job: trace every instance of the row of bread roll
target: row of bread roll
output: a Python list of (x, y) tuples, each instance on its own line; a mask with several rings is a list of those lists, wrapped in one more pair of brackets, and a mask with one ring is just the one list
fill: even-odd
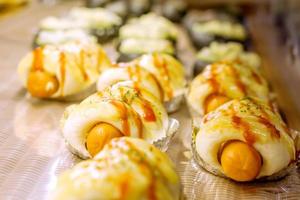
[(102, 89), (119, 81), (130, 80), (134, 81), (135, 86), (137, 87), (141, 86), (147, 88), (155, 96), (162, 101), (169, 112), (175, 112), (179, 107), (185, 90), (186, 82), (184, 74), (184, 69), (181, 63), (170, 55), (164, 54), (154, 53), (152, 54), (147, 54), (137, 58), (129, 63), (122, 63), (118, 65), (118, 67), (107, 70), (103, 73), (100, 76), (97, 84), (98, 90), (103, 90)]
[(121, 17), (114, 13), (106, 9), (100, 8), (94, 8), (74, 7), (68, 12), (66, 16), (62, 17), (58, 17), (50, 16), (42, 20), (39, 25), (39, 29), (34, 39), (33, 44), (34, 47), (38, 46), (42, 46), (48, 44), (53, 44), (57, 45), (67, 43), (67, 42), (78, 41), (95, 42), (93, 43), (101, 42), (105, 42), (118, 34), (119, 27), (121, 26), (123, 22)]
[(239, 42), (245, 45), (247, 44), (248, 34), (242, 22), (240, 21), (239, 16), (225, 10), (217, 9), (210, 9), (206, 10), (193, 10), (189, 11), (184, 20), (184, 24), (189, 32), (192, 39), (196, 47), (201, 48), (206, 46), (215, 41), (223, 42), (234, 41)]
[(119, 45), (118, 50), (120, 54), (119, 61), (129, 61), (143, 54), (151, 53), (155, 52), (160, 53), (165, 53), (171, 55), (176, 55), (176, 43), (178, 36), (178, 31), (176, 26), (172, 22), (165, 18), (153, 13), (149, 13), (137, 18), (130, 19), (125, 25), (120, 28), (119, 37), (120, 42)]
[(53, 200), (70, 199), (74, 200), (91, 199), (106, 200), (110, 199), (135, 200), (147, 199), (168, 200), (179, 200), (181, 194), (179, 177), (175, 171), (174, 166), (170, 159), (165, 154), (146, 142), (140, 139), (125, 137), (114, 139), (105, 146), (103, 150), (92, 159), (80, 163), (60, 175), (54, 189), (50, 192), (49, 199)]
[(155, 76), (135, 62), (124, 64), (108, 70), (101, 74), (98, 84), (101, 90), (85, 99), (81, 103), (69, 106), (64, 113), (61, 122), (61, 128), (63, 136), (72, 152), (84, 159), (89, 158), (93, 159), (78, 164), (73, 168), (64, 173), (59, 177), (54, 190), (50, 194), (50, 199), (162, 199), (179, 199), (181, 194), (179, 178), (174, 169), (173, 165), (166, 155), (148, 143), (160, 146), (161, 142), (165, 142), (170, 136), (170, 123), (167, 112), (163, 105), (163, 98), (160, 87), (155, 88), (157, 83)]
[(112, 64), (102, 47), (94, 43), (72, 42), (61, 45), (48, 45), (36, 48), (25, 56), (19, 63), (18, 70), (23, 85), (33, 97), (51, 99), (66, 99), (71, 98), (78, 99), (86, 96), (92, 92), (97, 81), (98, 90), (102, 90), (111, 85), (117, 82), (127, 80), (132, 80), (137, 87), (140, 86), (147, 88), (150, 92), (164, 103), (169, 112), (177, 110), (180, 104), (186, 84), (184, 73), (184, 69), (181, 63), (171, 56), (164, 54), (156, 54), (158, 53), (144, 55), (136, 59), (129, 63)]
[[(74, 152), (83, 158), (87, 158), (93, 156), (103, 147), (106, 142), (115, 137), (128, 136), (143, 138), (149, 142), (154, 143), (166, 139), (168, 135), (169, 123), (168, 115), (163, 103), (171, 101), (175, 96), (181, 96), (184, 88), (184, 81), (183, 72), (179, 73), (182, 67), (178, 61), (168, 55), (156, 54), (149, 54), (135, 60), (130, 63), (123, 63), (105, 71), (101, 74), (98, 80), (98, 92), (88, 97), (79, 104), (68, 107), (65, 112), (61, 124), (64, 137)], [(163, 69), (159, 64), (163, 62)]]
[[(236, 181), (252, 181), (258, 179), (276, 179), (281, 177), (287, 173), (291, 166), (295, 163), (296, 155), (295, 143), (286, 125), (281, 118), (279, 114), (270, 103), (270, 92), (266, 81), (261, 74), (256, 66), (249, 66), (246, 61), (234, 60), (224, 58), (207, 66), (192, 82), (187, 95), (187, 100), (191, 111), (194, 117), (193, 123), (194, 127), (192, 143), (195, 157), (199, 164), (212, 173), (232, 179)], [(197, 118), (199, 115), (201, 119)]]

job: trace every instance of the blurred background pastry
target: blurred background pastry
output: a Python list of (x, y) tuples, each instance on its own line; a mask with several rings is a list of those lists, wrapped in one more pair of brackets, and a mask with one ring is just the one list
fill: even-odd
[(241, 22), (234, 16), (226, 12), (221, 12), (218, 10), (211, 9), (203, 11), (197, 10), (193, 10), (188, 13), (185, 18), (184, 22), (196, 47), (201, 48), (210, 44), (211, 42), (216, 41), (224, 42), (231, 41), (236, 41), (241, 43), (245, 45), (247, 44), (247, 32), (245, 28)]
[(224, 61), (238, 61), (242, 63), (243, 65), (256, 68), (259, 69), (259, 68), (261, 64), (261, 59), (256, 53), (248, 51), (245, 51), (243, 45), (239, 43), (235, 42), (219, 43), (221, 42), (212, 42), (209, 46), (201, 48), (197, 53), (196, 58), (196, 60), (194, 68), (194, 76), (202, 72), (205, 67), (210, 64), (215, 62)]
[(43, 45), (48, 44), (60, 44), (71, 41), (90, 41), (97, 42), (101, 43), (106, 42), (114, 37), (118, 34), (118, 30), (122, 23), (122, 19), (117, 15), (110, 11), (102, 8), (93, 8), (75, 7), (68, 12), (66, 16), (62, 17), (58, 17), (50, 16), (44, 19), (40, 22), (39, 29), (34, 39), (33, 44), (34, 47)]
[(178, 35), (178, 30), (176, 26), (170, 21), (163, 17), (153, 13), (150, 13), (137, 18), (130, 19), (128, 23), (121, 27), (119, 37), (119, 45), (118, 50), (120, 54), (119, 61), (129, 61), (143, 54), (157, 52), (162, 53), (166, 53), (172, 55), (176, 55), (176, 42)]
[(149, 12), (152, 6), (152, 1), (154, 0), (87, 0), (87, 6), (90, 7), (102, 7), (112, 11), (118, 14), (122, 17), (135, 16), (139, 16), (145, 13)]

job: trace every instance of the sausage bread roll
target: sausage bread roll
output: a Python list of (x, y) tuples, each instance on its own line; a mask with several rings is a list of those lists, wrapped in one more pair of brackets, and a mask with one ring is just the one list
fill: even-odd
[(128, 62), (144, 54), (151, 53), (163, 53), (175, 56), (176, 52), (176, 50), (172, 42), (168, 40), (164, 39), (160, 39), (140, 38), (128, 38), (123, 40), (122, 40), (119, 45), (118, 50), (120, 54), (119, 58), (118, 56), (118, 61), (124, 62)]
[(165, 39), (169, 40), (176, 41), (178, 36), (178, 32), (177, 28), (172, 22), (165, 18), (161, 16), (157, 15), (153, 13), (149, 13), (138, 18), (135, 18), (131, 20), (125, 25), (120, 28), (119, 38), (122, 40), (122, 39), (131, 38), (137, 38), (158, 39)]
[(246, 45), (247, 39), (247, 33), (245, 27), (233, 16), (228, 13), (222, 12), (215, 10), (210, 9), (205, 11), (193, 10), (189, 12), (186, 16), (184, 20), (187, 28), (195, 44), (199, 49), (210, 44), (211, 42), (216, 41), (224, 42), (231, 41), (235, 41), (240, 42)]
[[(50, 38), (66, 38), (70, 39), (75, 37), (77, 39), (79, 36), (77, 32), (77, 36), (72, 30), (81, 30), (85, 32), (85, 37), (82, 32), (79, 38), (87, 38), (89, 33), (90, 37), (94, 36), (99, 42), (104, 42), (108, 40), (117, 35), (118, 30), (122, 23), (122, 19), (117, 15), (109, 11), (102, 8), (92, 8), (75, 7), (64, 17), (55, 17), (51, 16), (46, 18), (41, 21), (39, 26), (39, 30), (33, 42), (34, 47), (41, 45), (50, 44), (56, 44), (60, 42)], [(58, 35), (63, 33), (68, 34), (68, 36)], [(63, 42), (67, 39), (61, 40), (59, 40)], [(44, 33), (47, 32), (47, 35)]]
[(296, 153), (294, 141), (290, 135), (289, 130), (277, 112), (274, 112), (270, 106), (261, 101), (246, 98), (241, 100), (233, 100), (223, 105), (214, 111), (210, 112), (200, 121), (194, 120), (194, 129), (193, 142), (194, 154), (199, 164), (209, 171), (215, 174), (227, 177), (236, 181), (250, 181), (263, 178), (268, 179), (275, 179), (283, 176), (289, 170), (287, 170), (296, 159)]
[(119, 16), (112, 12), (104, 9), (102, 8), (96, 8), (90, 9), (92, 8), (76, 7), (78, 8), (74, 8), (70, 11), (69, 16), (71, 19), (82, 20), (86, 25), (88, 30), (90, 30), (93, 35), (97, 36), (97, 37), (100, 42), (105, 41), (117, 35), (119, 29), (122, 24), (122, 20)]
[(70, 106), (65, 112), (62, 121), (62, 132), (64, 137), (74, 153), (78, 154), (82, 158), (92, 157), (101, 150), (106, 143), (115, 137), (127, 136), (143, 138), (149, 142), (152, 143), (166, 138), (168, 129), (168, 116), (166, 111), (160, 101), (148, 91), (141, 88), (138, 89), (129, 84), (124, 84), (120, 82), (108, 88), (89, 97), (79, 104)]
[(108, 144), (104, 148), (97, 156), (90, 160), (84, 161), (76, 165), (71, 169), (64, 172), (59, 176), (54, 189), (50, 192), (49, 199), (52, 200), (68, 199), (77, 200), (87, 199), (110, 200), (116, 199), (129, 200), (154, 199), (161, 200), (179, 200), (181, 193), (180, 180), (171, 161), (168, 156), (160, 151), (152, 145), (140, 139), (125, 137), (114, 139)]
[(175, 22), (179, 22), (183, 17), (186, 14), (187, 10), (187, 4), (185, 1), (181, 0), (168, 0), (164, 2), (162, 6), (162, 14), (167, 18)]
[(258, 98), (267, 102), (269, 101), (269, 92), (268, 85), (266, 81), (255, 68), (245, 66), (241, 63), (235, 62), (220, 62), (209, 65), (205, 68), (203, 72), (196, 77), (192, 82), (188, 91), (187, 96), (187, 100), (192, 112), (193, 113), (199, 116), (202, 116), (207, 113), (215, 109), (226, 102), (232, 99), (239, 99), (243, 98), (247, 96), (254, 97)]
[(164, 54), (152, 53), (154, 54), (148, 54), (144, 55), (136, 60), (138, 65), (146, 69), (150, 72), (156, 77), (162, 88), (164, 93), (164, 101), (167, 102), (175, 98), (183, 95), (185, 89), (186, 83), (183, 65), (176, 59), (170, 55)]
[(181, 63), (171, 56), (164, 54), (152, 53), (154, 54), (147, 54), (140, 57), (130, 63), (128, 63), (126, 68), (114, 68), (103, 73), (100, 77), (98, 81), (98, 90), (101, 90), (109, 85), (110, 85), (119, 81), (128, 80), (133, 80), (137, 86), (140, 85), (146, 88), (156, 96), (164, 102), (168, 112), (172, 112), (178, 109), (182, 99), (183, 94), (185, 89), (186, 81), (184, 75), (184, 71), (183, 67)]
[(170, 21), (165, 18), (160, 16), (153, 13), (150, 13), (131, 20), (125, 25), (121, 27), (119, 35), (120, 41), (118, 50), (120, 53), (119, 61), (129, 61), (143, 54), (156, 52), (163, 53), (167, 53), (171, 55), (175, 55), (176, 51), (176, 41), (178, 37), (178, 30), (176, 26)]
[(55, 45), (59, 45), (71, 42), (90, 42), (97, 43), (97, 38), (88, 32), (81, 29), (68, 29), (66, 30), (40, 30), (36, 35), (34, 40), (33, 47), (35, 48), (39, 46), (43, 46), (49, 44)]
[(101, 71), (110, 66), (110, 62), (105, 52), (99, 45), (92, 43), (67, 43), (60, 46), (47, 45), (43, 47), (39, 47), (26, 55), (20, 62), (18, 68), (19, 75), (24, 86), (33, 97), (42, 98), (62, 98), (69, 97), (73, 95), (79, 95), (91, 89), (95, 83)]

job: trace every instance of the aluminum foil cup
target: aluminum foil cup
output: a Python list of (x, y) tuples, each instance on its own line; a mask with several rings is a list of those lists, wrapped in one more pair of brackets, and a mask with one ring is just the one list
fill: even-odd
[(168, 113), (172, 113), (177, 111), (179, 109), (182, 102), (184, 98), (184, 95), (179, 95), (175, 97), (169, 101), (164, 103), (164, 107), (165, 107)]
[(179, 121), (173, 118), (169, 118), (169, 126), (167, 131), (167, 135), (164, 137), (153, 142), (153, 145), (157, 147), (159, 149), (164, 152), (167, 151), (169, 144), (173, 136), (175, 135), (179, 128)]

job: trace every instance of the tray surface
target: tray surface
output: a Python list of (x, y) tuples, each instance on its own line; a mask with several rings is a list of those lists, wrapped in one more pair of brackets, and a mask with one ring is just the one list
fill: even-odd
[[(72, 6), (79, 4), (75, 2), (67, 2), (59, 5), (43, 5), (35, 3), (0, 21), (0, 51), (1, 69), (0, 78), (2, 82), (0, 86), (0, 108), (1, 112), (0, 119), (0, 199), (44, 199), (59, 173), (75, 164), (79, 159), (67, 150), (59, 131), (59, 120), (64, 110), (70, 103), (66, 103), (51, 101), (41, 101), (30, 98), (22, 88), (16, 72), (18, 62), (23, 55), (29, 51), (32, 38), (38, 22), (43, 17), (50, 15), (61, 15)], [(197, 166), (191, 158), (190, 146), (191, 132), (191, 120), (185, 103), (179, 111), (170, 116), (180, 120), (180, 128), (178, 133), (172, 140), (167, 153), (175, 163), (180, 174), (186, 199), (294, 199), (300, 199), (300, 174), (299, 169), (295, 169), (292, 173), (283, 179), (275, 182), (240, 184), (212, 175)], [(184, 32), (179, 44), (179, 54), (187, 68), (187, 74), (191, 73), (191, 68), (193, 61), (194, 51)], [(108, 44), (105, 48), (114, 60), (115, 53)]]

